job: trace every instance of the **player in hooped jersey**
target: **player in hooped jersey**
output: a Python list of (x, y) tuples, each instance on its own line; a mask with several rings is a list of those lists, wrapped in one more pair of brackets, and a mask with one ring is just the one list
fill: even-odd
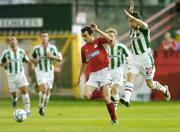
[(7, 73), (7, 77), (9, 89), (10, 94), (11, 92), (12, 98), (12, 105), (15, 109), (16, 108), (18, 99), (18, 91), (19, 89), (22, 95), (22, 100), (24, 105), (26, 109), (27, 116), (31, 116), (30, 105), (30, 98), (28, 93), (28, 89), (27, 87), (29, 83), (28, 82), (25, 75), (23, 66), (23, 62), (25, 62), (32, 66), (33, 66), (31, 62), (27, 56), (24, 50), (19, 47), (17, 43), (17, 40), (14, 34), (9, 37), (9, 48), (3, 51), (2, 58), (1, 56), (0, 62), (0, 66), (4, 67)]
[[(91, 24), (89, 28), (89, 26), (87, 26), (81, 29), (81, 34), (86, 43), (81, 49), (82, 64), (81, 66), (78, 83), (80, 80), (81, 75), (85, 72), (86, 66), (88, 66), (89, 73), (89, 77), (87, 81), (85, 86), (84, 97), (87, 99), (91, 99), (92, 95), (93, 92), (101, 87), (103, 91), (104, 100), (105, 100), (108, 112), (109, 112), (111, 118), (112, 124), (116, 124), (117, 122), (116, 114), (115, 113), (115, 109), (113, 103), (110, 98), (111, 94), (111, 76), (109, 73), (108, 68), (109, 62), (108, 58), (108, 54), (104, 46), (108, 44), (111, 47), (115, 46), (114, 45), (114, 40), (105, 33), (98, 28), (96, 24)], [(93, 36), (93, 31), (94, 31), (100, 34), (102, 36), (95, 38)]]
[(139, 13), (134, 11), (134, 4), (133, 0), (130, 0), (130, 8), (128, 13), (125, 9), (125, 13), (128, 17), (128, 21), (131, 28), (130, 36), (131, 42), (132, 55), (129, 59), (128, 64), (128, 69), (126, 86), (125, 91), (125, 97), (120, 99), (120, 102), (126, 106), (130, 106), (130, 99), (133, 89), (136, 76), (137, 75), (141, 73), (145, 79), (148, 87), (152, 89), (158, 90), (162, 92), (167, 101), (171, 100), (170, 99), (170, 93), (167, 86), (164, 86), (162, 85), (158, 82), (153, 80), (154, 75), (155, 71), (154, 60), (151, 54), (150, 41), (150, 30), (148, 26), (145, 22), (143, 22)]

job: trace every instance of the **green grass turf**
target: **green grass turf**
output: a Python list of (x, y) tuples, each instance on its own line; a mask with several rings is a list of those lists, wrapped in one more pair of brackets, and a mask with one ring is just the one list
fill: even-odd
[[(138, 103), (136, 102), (132, 103), (131, 107), (127, 108), (121, 105), (118, 110), (119, 125), (112, 125), (104, 103), (103, 101), (90, 101), (80, 100), (66, 99), (58, 97), (52, 97), (48, 106), (46, 110), (46, 116), (44, 117), (39, 116), (38, 111), (38, 99), (34, 97), (31, 101), (32, 116), (22, 123), (18, 123), (13, 120), (12, 114), (14, 110), (11, 106), (11, 99), (0, 99), (0, 132), (53, 132), (180, 132), (180, 102), (144, 102)], [(19, 97), (18, 108), (23, 108), (22, 103)]]

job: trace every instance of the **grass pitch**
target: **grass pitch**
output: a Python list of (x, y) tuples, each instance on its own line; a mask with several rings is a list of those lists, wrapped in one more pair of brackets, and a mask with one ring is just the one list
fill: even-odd
[[(38, 98), (32, 98), (31, 103), (32, 117), (30, 117), (25, 121), (21, 123), (15, 122), (11, 114), (16, 110), (11, 107), (11, 102), (10, 98), (6, 99), (0, 99), (0, 132), (180, 132), (180, 102), (152, 102), (132, 103), (131, 107), (127, 108), (120, 104), (117, 115), (118, 115), (119, 123), (118, 125), (112, 125), (107, 111), (105, 105), (104, 101), (90, 101), (80, 100), (66, 99), (58, 97), (52, 97), (48, 106), (46, 110), (46, 117), (41, 117), (38, 113)], [(18, 108), (23, 108), (21, 99), (19, 97)]]

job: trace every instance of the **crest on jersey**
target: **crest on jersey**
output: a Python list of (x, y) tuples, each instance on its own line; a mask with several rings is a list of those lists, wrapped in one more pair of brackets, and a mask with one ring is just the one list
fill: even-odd
[(95, 43), (94, 48), (97, 48), (97, 44), (96, 45)]

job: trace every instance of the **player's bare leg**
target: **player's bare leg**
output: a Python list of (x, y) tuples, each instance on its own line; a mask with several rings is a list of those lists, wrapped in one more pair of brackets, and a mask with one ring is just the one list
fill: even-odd
[(103, 88), (103, 95), (106, 103), (107, 109), (109, 113), (111, 118), (112, 124), (117, 124), (117, 122), (118, 124), (117, 119), (115, 111), (115, 108), (113, 102), (111, 100), (111, 89), (109, 85), (105, 85), (101, 88)]
[(28, 92), (28, 88), (26, 86), (22, 86), (21, 88), (20, 86), (21, 95), (22, 93), (22, 99), (24, 106), (26, 109), (27, 116), (31, 116), (30, 105), (30, 98)]
[(47, 91), (48, 89), (46, 84), (43, 84), (39, 85), (39, 113), (42, 117), (43, 116), (45, 115), (44, 108), (44, 104), (46, 96)]
[(147, 86), (152, 89), (157, 90), (162, 92), (167, 101), (169, 101), (171, 97), (168, 87), (169, 86), (164, 85), (166, 86), (161, 85), (159, 82), (155, 81), (154, 82), (151, 78), (150, 80), (146, 80)]
[(120, 102), (126, 106), (127, 107), (131, 106), (130, 105), (130, 100), (132, 92), (133, 92), (134, 82), (136, 78), (136, 74), (130, 73), (128, 73), (127, 76), (128, 78), (127, 79), (126, 86), (124, 94), (124, 98), (120, 98)]
[(11, 92), (12, 104), (13, 108), (16, 108), (18, 99), (17, 91), (13, 92)]
[(95, 87), (86, 85), (85, 87), (84, 96), (83, 94), (84, 98), (89, 99), (91, 99), (92, 95), (92, 93), (98, 88)]
[(114, 84), (111, 91), (111, 100), (113, 101), (115, 109), (115, 111), (117, 111), (119, 100), (120, 96), (119, 98), (119, 93), (120, 85), (118, 84)]

